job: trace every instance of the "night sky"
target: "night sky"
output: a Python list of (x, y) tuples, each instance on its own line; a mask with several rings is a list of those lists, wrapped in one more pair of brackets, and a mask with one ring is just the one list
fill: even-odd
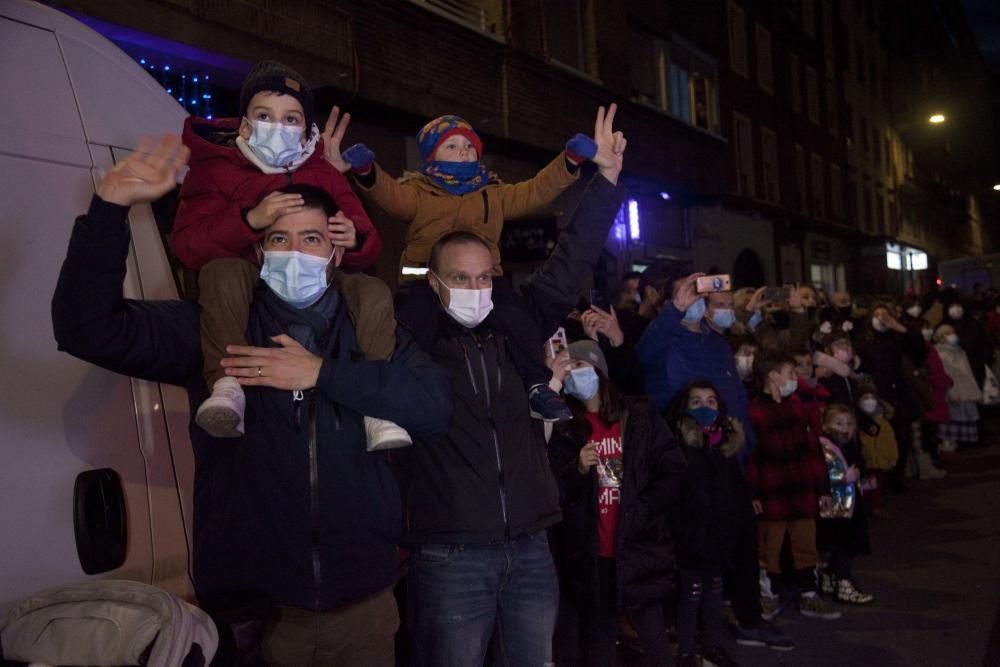
[(962, 0), (967, 18), (977, 38), (982, 55), (993, 71), (1000, 76), (1000, 0)]

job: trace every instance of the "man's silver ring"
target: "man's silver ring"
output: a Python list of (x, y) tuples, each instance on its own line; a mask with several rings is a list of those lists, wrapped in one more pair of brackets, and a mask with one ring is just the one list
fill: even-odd
[(257, 371), (257, 376), (260, 377), (262, 376), (262, 367), (258, 367)]

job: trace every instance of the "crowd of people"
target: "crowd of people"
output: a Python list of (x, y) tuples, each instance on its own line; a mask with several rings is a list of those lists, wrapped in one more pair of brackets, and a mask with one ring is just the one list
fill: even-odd
[[(244, 81), (239, 119), (189, 119), (182, 135), (148, 142), (104, 176), (88, 213), (77, 220), (52, 307), (60, 348), (113, 371), (187, 387), (192, 409), (191, 439), (195, 454), (194, 581), (199, 603), (212, 613), (240, 664), (433, 665), (614, 665), (620, 644), (631, 644), (642, 665), (730, 665), (725, 617), (740, 644), (790, 650), (796, 645), (775, 620), (784, 610), (827, 621), (875, 599), (853, 572), (853, 560), (870, 552), (869, 520), (887, 514), (908, 477), (936, 478), (963, 448), (979, 442), (979, 406), (1000, 400), (992, 369), (994, 337), (1000, 332), (1000, 294), (949, 290), (897, 297), (829, 293), (810, 285), (729, 288), (727, 280), (655, 266), (625, 277), (615, 307), (580, 302), (626, 192), (619, 180), (627, 140), (614, 127), (615, 105), (598, 110), (592, 137), (578, 133), (552, 162), (527, 182), (506, 185), (482, 164), (483, 142), (470, 124), (455, 115), (433, 119), (417, 133), (421, 169), (394, 180), (361, 143), (340, 150), (351, 118), (334, 107), (322, 133), (312, 121), (312, 97), (305, 79), (281, 63), (263, 62)], [(129, 207), (163, 196), (189, 161), (171, 244), (177, 257), (198, 276), (198, 301), (136, 301), (123, 298)], [(502, 277), (499, 238), (505, 220), (543, 209), (586, 170), (595, 172), (548, 262), (518, 291)], [(384, 283), (365, 274), (382, 250), (361, 199), (409, 224), (395, 301)]]

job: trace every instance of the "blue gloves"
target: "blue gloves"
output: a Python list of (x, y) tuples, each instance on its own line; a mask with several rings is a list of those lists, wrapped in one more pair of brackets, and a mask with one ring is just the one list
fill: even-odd
[(370, 169), (375, 160), (375, 153), (364, 144), (359, 143), (350, 147), (343, 152), (341, 156), (343, 160), (349, 164), (351, 168), (359, 173), (365, 173)]
[(579, 132), (567, 142), (565, 148), (568, 157), (575, 162), (579, 163), (583, 161), (592, 159), (597, 154), (597, 146), (593, 139)]

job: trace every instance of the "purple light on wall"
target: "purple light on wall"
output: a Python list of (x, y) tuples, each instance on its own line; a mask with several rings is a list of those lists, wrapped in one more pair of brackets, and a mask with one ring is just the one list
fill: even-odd
[(631, 199), (627, 202), (628, 210), (628, 223), (629, 235), (632, 240), (639, 240), (641, 235), (639, 208), (637, 200)]
[(671, 200), (671, 197), (669, 193), (665, 191), (661, 191), (659, 194), (662, 200), (667, 201)]

